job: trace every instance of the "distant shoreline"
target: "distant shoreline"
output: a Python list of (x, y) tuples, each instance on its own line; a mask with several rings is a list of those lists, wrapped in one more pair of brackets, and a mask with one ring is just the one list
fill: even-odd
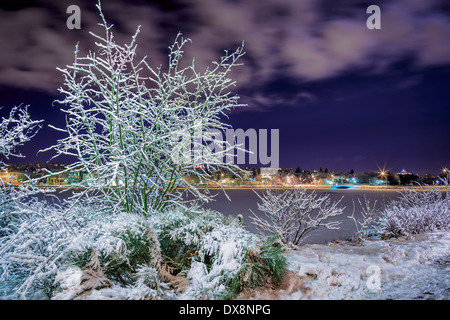
[[(367, 191), (390, 192), (396, 192), (409, 190), (424, 191), (429, 191), (437, 189), (441, 189), (443, 191), (450, 191), (450, 190), (445, 190), (445, 186), (379, 186), (357, 185), (352, 185), (346, 188), (332, 188), (332, 186), (320, 185), (302, 185), (290, 186), (270, 185), (264, 186), (252, 185), (220, 186), (215, 186), (195, 185), (195, 187), (199, 189), (220, 190), (224, 189), (229, 190), (251, 190), (278, 189), (282, 190), (293, 189), (309, 189), (313, 190), (348, 191)], [(82, 189), (84, 188), (67, 185), (40, 185), (39, 188), (71, 189)], [(177, 189), (186, 189), (181, 187)]]

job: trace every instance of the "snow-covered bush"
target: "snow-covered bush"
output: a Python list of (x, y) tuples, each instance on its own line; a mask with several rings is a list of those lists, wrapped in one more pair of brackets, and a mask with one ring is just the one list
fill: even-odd
[[(66, 252), (66, 264), (60, 267), (56, 275), (56, 283), (59, 287), (55, 299), (90, 299), (96, 297), (100, 299), (157, 299), (164, 297), (171, 299), (224, 298), (232, 298), (245, 288), (252, 288), (263, 285), (269, 277), (275, 284), (280, 283), (286, 270), (286, 261), (276, 243), (272, 241), (263, 242), (258, 236), (243, 229), (238, 219), (226, 219), (220, 213), (210, 210), (201, 212), (195, 207), (191, 210), (175, 207), (153, 214), (149, 220), (141, 216), (122, 213), (120, 217), (110, 216), (103, 218), (96, 218), (95, 227), (85, 227), (78, 231), (78, 235), (72, 238)], [(155, 230), (158, 239), (151, 230)]]
[(262, 234), (271, 234), (276, 236), (285, 244), (299, 245), (311, 231), (321, 227), (328, 229), (339, 229), (340, 221), (332, 221), (329, 219), (342, 214), (344, 208), (339, 206), (340, 200), (332, 203), (328, 194), (322, 195), (317, 195), (314, 190), (302, 189), (290, 189), (282, 191), (278, 189), (267, 189), (263, 195), (256, 193), (261, 201), (258, 205), (258, 209), (265, 213), (265, 218), (253, 213), (252, 222)]
[(399, 199), (389, 204), (382, 213), (379, 221), (382, 236), (388, 238), (392, 237), (407, 236), (431, 231), (446, 230), (450, 230), (450, 195), (448, 181), (444, 180), (442, 185), (427, 186), (423, 185), (416, 188), (403, 191)]
[(12, 210), (8, 212), (8, 224), (3, 227), (3, 236), (0, 240), (0, 268), (2, 273), (0, 279), (13, 286), (15, 294), (24, 299), (48, 298), (52, 296), (56, 287), (54, 281), (55, 277), (59, 270), (67, 261), (69, 253), (69, 247), (75, 237), (79, 235), (81, 230), (89, 225), (90, 216), (95, 208), (83, 206), (74, 206), (69, 212), (64, 205), (52, 204), (45, 200), (33, 198), (27, 201), (16, 202)]
[(99, 2), (98, 7), (105, 31), (105, 36), (93, 35), (98, 52), (91, 51), (85, 56), (81, 56), (77, 48), (75, 52), (75, 63), (60, 70), (65, 78), (65, 85), (58, 90), (66, 97), (60, 103), (66, 107), (61, 110), (67, 114), (65, 128), (54, 128), (68, 135), (46, 150), (56, 150), (56, 156), (63, 155), (73, 156), (78, 160), (67, 167), (67, 171), (84, 171), (86, 177), (80, 186), (86, 190), (81, 194), (89, 194), (90, 198), (110, 205), (112, 210), (129, 212), (138, 211), (146, 215), (152, 209), (159, 210), (171, 202), (180, 204), (175, 196), (181, 186), (203, 200), (207, 197), (182, 177), (187, 175), (201, 176), (203, 180), (212, 180), (207, 170), (195, 170), (194, 164), (237, 169), (234, 165), (221, 161), (234, 146), (226, 145), (212, 153), (209, 144), (214, 143), (214, 137), (206, 132), (221, 130), (229, 126), (221, 121), (226, 112), (239, 105), (237, 96), (231, 95), (229, 89), (236, 83), (227, 76), (244, 52), (241, 46), (233, 52), (228, 52), (203, 72), (199, 71), (194, 61), (187, 67), (182, 67), (183, 48), (190, 40), (178, 35), (173, 45), (169, 47), (168, 66), (150, 66), (145, 57), (139, 61), (136, 57), (136, 40), (139, 28), (129, 44), (119, 45), (114, 40), (113, 34), (102, 13)]
[(203, 236), (218, 226), (224, 224), (225, 220), (221, 214), (215, 211), (209, 210), (202, 210), (197, 207), (189, 208), (171, 208), (155, 214), (151, 219), (158, 235), (162, 253), (166, 264), (171, 270), (173, 274), (190, 268), (191, 260), (197, 253), (199, 249), (201, 240)]
[(211, 298), (227, 299), (235, 297), (239, 292), (246, 288), (253, 288), (263, 285), (267, 279), (271, 279), (275, 283), (280, 283), (286, 270), (286, 261), (276, 244), (272, 242), (267, 246), (255, 235), (233, 226), (225, 225), (216, 228), (204, 236), (200, 243), (198, 255), (193, 258), (190, 269), (187, 274), (187, 278), (191, 281), (191, 285), (187, 289), (184, 296), (200, 299)]
[(283, 277), (286, 269), (286, 262), (277, 244), (272, 241), (263, 242), (260, 237), (243, 229), (239, 218), (228, 219), (216, 211), (205, 210), (199, 213), (199, 209), (194, 207), (190, 210), (177, 208), (156, 214), (152, 219), (160, 241), (163, 260), (174, 273), (187, 273), (187, 278), (190, 282), (182, 296), (188, 298), (231, 298), (244, 289), (263, 285), (266, 278), (271, 278), (274, 283), (279, 283)]
[(138, 270), (142, 275), (142, 270), (148, 267), (156, 269), (160, 269), (160, 252), (159, 243), (155, 233), (148, 221), (144, 218), (135, 214), (122, 214), (113, 215), (107, 214), (100, 218), (95, 218), (95, 226), (83, 229), (81, 233), (73, 239), (69, 248), (70, 256), (69, 260), (71, 264), (75, 265), (80, 268), (90, 268), (94, 264), (105, 275), (116, 283), (127, 285), (134, 283), (139, 277)]
[(197, 298), (217, 298), (226, 297), (229, 293), (229, 289), (228, 285), (231, 284), (233, 278), (237, 276), (244, 263), (247, 250), (255, 248), (256, 238), (251, 234), (242, 229), (231, 226), (223, 225), (215, 228), (210, 232), (204, 235), (200, 241), (197, 256), (193, 258), (192, 265), (186, 277), (193, 283), (188, 289), (186, 294)]
[[(75, 269), (79, 273), (93, 273), (120, 286), (129, 285), (157, 285), (154, 270), (158, 271), (160, 264), (160, 253), (158, 240), (148, 221), (140, 215), (125, 213), (113, 215), (107, 212), (104, 207), (68, 202), (60, 204), (52, 204), (45, 200), (34, 198), (26, 202), (17, 203), (9, 215), (9, 224), (3, 228), (4, 235), (0, 240), (0, 268), (2, 272), (0, 280), (14, 287), (9, 291), (14, 291), (17, 296), (23, 299), (51, 298), (64, 287), (64, 281), (60, 284), (63, 273), (71, 274)], [(60, 279), (56, 282), (58, 274)]]
[(263, 241), (259, 241), (256, 249), (252, 248), (247, 250), (241, 267), (237, 273), (225, 279), (225, 282), (228, 288), (227, 294), (224, 298), (232, 298), (241, 292), (246, 289), (252, 289), (263, 286), (266, 282), (270, 281), (273, 285), (277, 286), (281, 284), (287, 271), (287, 262), (285, 258), (282, 254), (282, 250), (280, 245), (275, 237), (270, 237)]

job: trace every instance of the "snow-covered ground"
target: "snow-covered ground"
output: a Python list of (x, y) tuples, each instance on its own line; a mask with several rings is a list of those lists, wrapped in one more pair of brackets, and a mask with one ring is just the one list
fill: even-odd
[[(374, 299), (378, 300), (393, 299), (397, 300), (428, 299), (450, 300), (450, 231), (439, 231), (412, 236), (407, 239), (402, 238), (386, 240), (367, 240), (361, 245), (344, 242), (335, 242), (327, 245), (315, 244), (304, 245), (295, 250), (285, 251), (289, 264), (289, 270), (285, 283), (276, 289), (269, 284), (260, 289), (244, 291), (236, 299), (294, 300), (301, 299), (342, 299), (346, 300), (359, 299)], [(196, 284), (189, 280), (183, 294), (166, 294), (162, 296), (156, 291), (145, 286), (129, 287), (124, 288), (117, 286), (94, 291), (83, 299), (199, 299), (190, 293)], [(0, 283), (0, 299), (13, 299), (6, 283)], [(81, 277), (75, 277), (77, 284), (73, 287), (79, 287)], [(66, 299), (71, 297), (61, 296), (64, 292), (56, 299)], [(66, 282), (72, 278), (67, 277)], [(67, 287), (73, 286), (66, 283)]]
[(296, 250), (291, 250), (286, 253), (289, 263), (290, 274), (287, 282), (280, 290), (264, 289), (241, 295), (241, 298), (262, 299), (394, 299), (450, 299), (450, 231), (444, 231), (412, 236), (408, 239), (374, 240), (367, 241), (362, 245), (353, 245), (345, 242), (333, 243), (326, 245), (305, 245)]

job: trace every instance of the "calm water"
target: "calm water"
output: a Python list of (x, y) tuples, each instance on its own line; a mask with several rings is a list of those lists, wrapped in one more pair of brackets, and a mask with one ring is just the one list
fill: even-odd
[[(377, 201), (377, 207), (381, 207), (390, 201), (399, 197), (399, 192), (387, 190), (386, 191), (354, 189), (317, 189), (316, 193), (320, 195), (325, 194), (329, 194), (331, 201), (338, 201), (342, 198), (340, 205), (345, 208), (343, 214), (339, 216), (331, 218), (330, 221), (340, 220), (342, 222), (339, 230), (329, 230), (322, 228), (311, 231), (304, 243), (310, 243), (323, 244), (335, 239), (340, 239), (352, 236), (356, 229), (353, 221), (347, 217), (354, 211), (353, 202), (355, 203), (355, 216), (360, 218), (360, 207), (358, 201), (359, 198), (363, 203), (365, 197), (372, 202)], [(214, 201), (204, 204), (203, 207), (215, 210), (220, 212), (226, 216), (233, 216), (242, 215), (245, 228), (250, 231), (257, 232), (250, 217), (252, 215), (251, 211), (258, 215), (264, 215), (264, 213), (258, 210), (257, 203), (260, 201), (255, 192), (261, 195), (265, 191), (261, 188), (254, 191), (249, 189), (226, 189), (229, 200), (223, 190), (218, 189), (209, 191), (215, 196)], [(60, 199), (65, 198), (70, 195), (70, 191), (58, 195)]]
[[(328, 230), (321, 228), (312, 231), (303, 243), (326, 243), (334, 239), (349, 237), (356, 231), (353, 220), (347, 218), (353, 213), (353, 200), (355, 204), (355, 216), (360, 218), (360, 207), (358, 201), (359, 198), (363, 204), (364, 196), (372, 202), (377, 201), (377, 207), (381, 207), (390, 201), (399, 197), (399, 193), (395, 191), (382, 191), (349, 189), (337, 189), (323, 190), (319, 189), (315, 191), (318, 195), (329, 194), (331, 201), (338, 201), (342, 198), (340, 204), (345, 208), (343, 214), (333, 218), (333, 221), (338, 220), (342, 221), (339, 230)], [(216, 195), (215, 201), (203, 205), (204, 207), (216, 210), (227, 216), (231, 215), (235, 216), (239, 214), (243, 215), (244, 224), (245, 228), (250, 231), (256, 232), (256, 228), (251, 222), (252, 211), (259, 216), (265, 214), (257, 209), (257, 204), (260, 200), (253, 190), (241, 189), (225, 190), (230, 199), (228, 200), (223, 191), (219, 190), (211, 191)], [(260, 189), (255, 191), (260, 195), (265, 191)]]

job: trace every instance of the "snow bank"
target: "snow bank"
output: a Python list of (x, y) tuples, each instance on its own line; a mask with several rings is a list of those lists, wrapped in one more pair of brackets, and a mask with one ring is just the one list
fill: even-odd
[(289, 264), (289, 268), (302, 283), (298, 290), (280, 290), (277, 294), (277, 298), (284, 299), (418, 299), (450, 299), (450, 231), (440, 231), (412, 236), (407, 239), (402, 238), (387, 240), (377, 240), (367, 241), (362, 245), (353, 245), (343, 242), (326, 245), (306, 245), (286, 253)]

